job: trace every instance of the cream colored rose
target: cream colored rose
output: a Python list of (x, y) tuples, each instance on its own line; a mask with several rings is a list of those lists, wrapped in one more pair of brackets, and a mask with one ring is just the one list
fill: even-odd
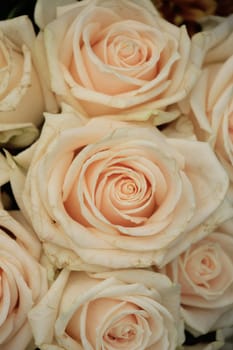
[(42, 122), (43, 118), (44, 102), (42, 91), (38, 75), (35, 66), (35, 62), (33, 58), (35, 35), (31, 22), (26, 16), (21, 16), (13, 19), (0, 21), (0, 144), (6, 144), (14, 139), (20, 132), (20, 123), (24, 133), (21, 137), (23, 146), (27, 146), (31, 142), (38, 136), (38, 132), (35, 126), (39, 126)]
[(12, 215), (1, 209), (0, 212), (0, 302), (0, 346), (1, 350), (11, 350), (16, 349), (21, 350), (25, 350), (32, 339), (32, 332), (27, 317), (30, 310), (42, 297), (47, 291), (47, 286), (46, 273), (38, 261), (40, 253), (40, 245), (34, 234), (23, 225), (24, 221), (19, 212), (12, 213)]
[(165, 138), (157, 129), (150, 125), (128, 123), (111, 120), (107, 118), (93, 118), (83, 125), (76, 115), (70, 110), (59, 115), (47, 114), (45, 124), (40, 138), (35, 146), (26, 176), (16, 165), (12, 165), (11, 182), (18, 204), (42, 241), (46, 252), (55, 264), (60, 267), (68, 265), (79, 269), (90, 264), (94, 270), (99, 266), (116, 268), (135, 267), (146, 267), (154, 264), (163, 265), (189, 247), (191, 243), (202, 238), (217, 225), (232, 214), (232, 209), (224, 200), (228, 185), (228, 178), (208, 144), (200, 142)]
[[(39, 35), (36, 42), (41, 65), (41, 71), (46, 77), (47, 83), (56, 95), (59, 103), (66, 102), (87, 116), (94, 116), (106, 114), (113, 114), (118, 119), (128, 119), (143, 120), (147, 119), (152, 115), (157, 118), (155, 123), (162, 123), (175, 118), (178, 114), (167, 110), (167, 114), (162, 112), (169, 106), (185, 97), (193, 86), (198, 75), (201, 58), (200, 51), (196, 49), (188, 35), (185, 27), (178, 28), (160, 17), (155, 8), (149, 0), (134, 1), (120, 0), (116, 2), (111, 0), (106, 1), (98, 0), (94, 2), (89, 0), (84, 1), (58, 8), (57, 18), (50, 22)], [(39, 1), (36, 13), (38, 23), (43, 23), (47, 20), (41, 14), (43, 1)], [(53, 6), (46, 4), (45, 10), (50, 15)]]
[(119, 349), (132, 350), (174, 350), (183, 340), (183, 324), (179, 316), (179, 288), (171, 283), (167, 277), (150, 271), (140, 270), (128, 270), (89, 275), (83, 272), (70, 272), (64, 269), (59, 275), (43, 299), (29, 312), (29, 318), (36, 344), (42, 350), (48, 349), (93, 350), (98, 349), (115, 350)]
[(233, 16), (231, 16), (209, 32), (206, 32), (207, 40), (209, 39), (212, 47), (206, 52), (203, 68), (203, 71), (190, 96), (189, 102), (191, 107), (190, 117), (194, 123), (197, 137), (202, 140), (209, 141), (228, 173), (232, 182), (233, 180)]
[(176, 259), (165, 267), (164, 272), (176, 283), (180, 283), (181, 287), (181, 298), (182, 314), (188, 329), (189, 329), (195, 334), (204, 334), (212, 330), (216, 330), (225, 327), (231, 327), (233, 323), (233, 260), (232, 256), (233, 246), (233, 221), (231, 218), (231, 234), (224, 232), (223, 228), (216, 231), (210, 234), (204, 239), (193, 245)]

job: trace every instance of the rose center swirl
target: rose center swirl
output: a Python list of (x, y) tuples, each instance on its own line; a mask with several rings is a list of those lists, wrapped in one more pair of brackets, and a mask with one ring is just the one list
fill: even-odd
[(104, 336), (104, 340), (108, 343), (113, 344), (117, 342), (121, 343), (128, 342), (133, 340), (136, 334), (136, 331), (132, 324), (121, 324), (117, 325), (108, 330)]
[(95, 199), (96, 206), (107, 219), (112, 223), (117, 224), (122, 223), (126, 224), (127, 220), (129, 225), (139, 224), (133, 218), (139, 217), (144, 218), (150, 216), (154, 209), (150, 203), (150, 199), (152, 195), (152, 189), (150, 184), (143, 174), (136, 170), (126, 166), (123, 164), (116, 164), (109, 167), (100, 175), (96, 188)]
[(114, 57), (115, 63), (119, 62), (123, 65), (129, 65), (141, 64), (147, 60), (147, 54), (148, 56), (147, 50), (139, 45), (136, 41), (129, 38), (119, 38), (119, 36), (116, 40), (115, 39), (111, 45), (110, 44), (109, 50), (113, 52), (114, 49), (114, 55), (111, 56)]
[[(135, 67), (139, 67), (150, 62), (151, 58), (154, 53), (153, 50), (154, 46), (153, 44), (153, 40), (149, 32), (144, 28), (144, 32), (139, 30), (134, 23), (130, 24), (134, 27), (129, 30), (129, 23), (128, 22), (121, 24), (121, 28), (116, 22), (116, 24), (106, 28), (98, 34), (98, 39), (94, 41), (92, 45), (92, 49), (95, 54), (105, 63), (115, 67), (128, 68)], [(153, 63), (156, 64), (156, 61)]]
[(117, 189), (121, 199), (128, 199), (132, 196), (135, 197), (133, 196), (137, 193), (137, 189), (138, 189), (135, 183), (130, 179), (126, 179), (128, 178), (120, 180), (119, 180), (115, 187)]
[[(64, 199), (64, 204), (68, 213), (73, 219), (86, 225), (98, 226), (99, 222), (124, 227), (134, 227), (142, 225), (151, 217), (163, 201), (167, 191), (167, 184), (163, 173), (157, 164), (148, 157), (138, 155), (143, 151), (132, 149), (121, 150), (117, 152), (104, 149), (92, 155), (87, 155), (85, 150), (78, 155), (73, 161), (65, 179), (63, 190), (67, 193)], [(84, 154), (85, 159), (84, 162), (80, 161)]]
[(194, 283), (202, 287), (209, 288), (211, 280), (217, 277), (221, 271), (221, 267), (219, 265), (219, 260), (218, 256), (217, 251), (213, 245), (209, 244), (204, 248), (200, 247), (191, 253), (189, 258), (186, 264), (186, 270), (188, 274)]

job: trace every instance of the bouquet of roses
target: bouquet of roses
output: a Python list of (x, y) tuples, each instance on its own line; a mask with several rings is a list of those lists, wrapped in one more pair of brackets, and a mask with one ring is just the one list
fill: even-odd
[(0, 168), (0, 350), (135, 350), (203, 350), (232, 349), (233, 345), (233, 18), (230, 10), (223, 14), (215, 1), (193, 1), (107, 0), (37, 0), (22, 8), (17, 8), (0, 21)]

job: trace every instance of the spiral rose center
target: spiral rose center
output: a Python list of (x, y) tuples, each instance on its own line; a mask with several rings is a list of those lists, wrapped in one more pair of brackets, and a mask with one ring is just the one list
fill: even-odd
[[(149, 160), (135, 156), (135, 151), (133, 151), (133, 157), (127, 155), (129, 151), (122, 151), (121, 156), (117, 156), (109, 157), (109, 150), (104, 150), (95, 154), (86, 161), (81, 174), (67, 191), (68, 195), (64, 202), (65, 207), (68, 213), (73, 219), (86, 225), (88, 222), (94, 226), (98, 225), (96, 218), (102, 218), (110, 224), (128, 228), (141, 225), (152, 216), (158, 206), (163, 199), (167, 189), (163, 176), (154, 163)], [(69, 177), (75, 173), (76, 162), (74, 162), (74, 167), (70, 168), (70, 171), (66, 178), (68, 184)], [(86, 219), (88, 214), (88, 221)]]
[(207, 256), (205, 257), (201, 260), (200, 276), (201, 275), (209, 275), (211, 272), (212, 271), (216, 268), (215, 262), (212, 260), (210, 256)]
[(143, 53), (140, 47), (134, 41), (129, 39), (126, 39), (117, 44), (116, 50), (116, 54), (118, 58), (118, 59), (122, 60), (125, 64), (130, 65), (134, 65), (138, 63), (141, 63), (145, 58)]
[(120, 44), (119, 53), (121, 56), (126, 58), (132, 55), (135, 51), (135, 46), (134, 42), (127, 40), (126, 40)]
[(117, 192), (118, 192), (121, 199), (128, 199), (134, 197), (138, 190), (137, 185), (130, 179), (121, 179), (116, 185)]
[(132, 168), (127, 167), (123, 164), (115, 164), (104, 171), (99, 178), (98, 187), (96, 193), (96, 206), (112, 224), (120, 224), (128, 226), (132, 226), (140, 224), (153, 213), (155, 206), (155, 201), (153, 197), (151, 185), (146, 178), (144, 174)]
[(134, 339), (135, 335), (136, 335), (136, 331), (132, 326), (131, 324), (120, 324), (113, 327), (104, 335), (104, 340), (108, 343), (113, 343), (118, 342), (122, 343), (123, 342), (128, 342)]
[(220, 267), (218, 262), (219, 260), (217, 255), (217, 251), (213, 246), (209, 246), (204, 250), (198, 249), (192, 253), (186, 265), (186, 270), (191, 279), (195, 283), (199, 286), (208, 288), (210, 287), (209, 282), (219, 275), (220, 271)]

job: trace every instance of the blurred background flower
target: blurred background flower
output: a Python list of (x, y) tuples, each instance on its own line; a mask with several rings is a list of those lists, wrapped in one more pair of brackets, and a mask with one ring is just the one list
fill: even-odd
[(172, 0), (152, 0), (154, 4), (158, 9), (164, 18), (165, 17), (168, 21), (180, 26), (186, 23), (188, 30), (191, 35), (196, 32), (202, 30), (199, 24), (199, 20), (204, 17), (209, 15), (226, 16), (233, 12), (233, 4), (232, 0), (223, 0), (219, 1), (213, 0)]

